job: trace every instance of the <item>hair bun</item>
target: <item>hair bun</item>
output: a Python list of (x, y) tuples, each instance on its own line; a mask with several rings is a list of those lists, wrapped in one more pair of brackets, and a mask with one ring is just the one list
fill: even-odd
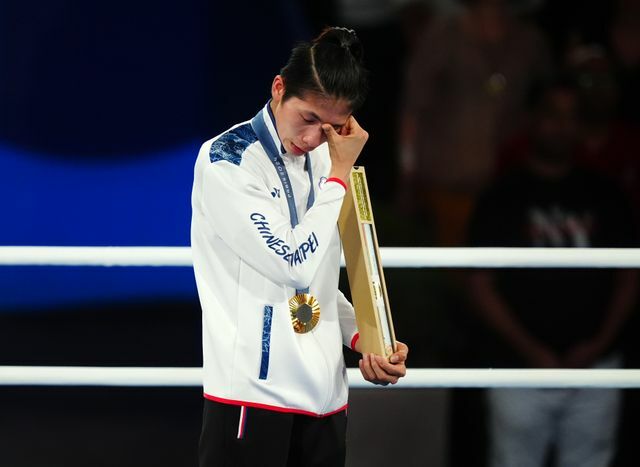
[(325, 28), (318, 37), (313, 40), (313, 45), (318, 46), (322, 44), (329, 44), (333, 46), (337, 46), (342, 48), (352, 56), (359, 62), (361, 62), (363, 58), (363, 48), (361, 43), (354, 30), (343, 27), (336, 26)]

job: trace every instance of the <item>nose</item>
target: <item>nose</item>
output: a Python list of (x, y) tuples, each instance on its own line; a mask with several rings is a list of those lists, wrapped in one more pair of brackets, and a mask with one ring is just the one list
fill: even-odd
[(315, 149), (318, 146), (324, 142), (324, 138), (325, 136), (323, 131), (321, 125), (317, 125), (317, 127), (315, 126), (311, 129), (303, 136), (302, 140), (307, 147), (311, 150)]

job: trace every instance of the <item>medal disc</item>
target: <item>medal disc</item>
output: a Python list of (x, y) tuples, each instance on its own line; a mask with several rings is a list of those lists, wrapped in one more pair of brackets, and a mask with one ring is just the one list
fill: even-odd
[(310, 331), (316, 326), (319, 321), (320, 315), (320, 308), (316, 298), (309, 294), (304, 293), (302, 294), (297, 294), (289, 300), (290, 314), (293, 328), (296, 333), (305, 333)]

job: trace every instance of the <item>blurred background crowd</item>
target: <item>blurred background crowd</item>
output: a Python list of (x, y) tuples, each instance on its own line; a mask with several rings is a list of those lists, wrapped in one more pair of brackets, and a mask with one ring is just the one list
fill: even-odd
[[(637, 247), (640, 207), (640, 0), (292, 0), (231, 2), (190, 0), (179, 3), (7, 0), (0, 3), (0, 189), (4, 214), (0, 245), (189, 245), (191, 168), (201, 142), (248, 118), (267, 101), (269, 86), (295, 41), (309, 39), (328, 24), (354, 28), (362, 41), (371, 78), (370, 96), (356, 117), (371, 136), (359, 163), (366, 168), (381, 246)], [(385, 271), (397, 336), (410, 345), (412, 367), (640, 368), (636, 270), (423, 270), (392, 269)], [(0, 364), (195, 366), (201, 364), (199, 308), (191, 271), (184, 269), (1, 268), (0, 272)], [(52, 390), (0, 388), (0, 465), (186, 465), (195, 461), (201, 401), (198, 390)], [(441, 401), (448, 408), (433, 424), (446, 433), (444, 464), (450, 466), (529, 465), (516, 460), (520, 454), (542, 466), (637, 465), (640, 457), (632, 437), (640, 422), (640, 397), (635, 390), (518, 393), (511, 391), (450, 390)], [(82, 459), (67, 459), (68, 444)], [(355, 355), (346, 353), (347, 364), (357, 367)]]

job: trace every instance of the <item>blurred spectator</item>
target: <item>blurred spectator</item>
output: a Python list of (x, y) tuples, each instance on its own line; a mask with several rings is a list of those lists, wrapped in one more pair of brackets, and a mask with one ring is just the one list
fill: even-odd
[(400, 11), (400, 16), (403, 32), (405, 42), (407, 46), (407, 54), (410, 57), (423, 31), (434, 15), (438, 16), (444, 14), (448, 11), (452, 11), (446, 5), (442, 5), (443, 0), (408, 0), (403, 6)]
[(401, 9), (408, 0), (335, 0), (337, 23), (356, 30), (365, 51), (365, 63), (370, 72), (370, 90), (367, 100), (359, 111), (357, 117), (370, 134), (369, 145), (357, 162), (366, 168), (368, 181), (374, 201), (381, 208), (380, 201), (389, 201), (394, 193), (397, 179), (397, 128), (395, 116), (398, 112), (403, 64), (405, 60), (406, 45), (401, 23)]
[(569, 70), (574, 75), (579, 91), (579, 102), (581, 126), (581, 143), (578, 149), (577, 159), (581, 163), (613, 178), (627, 193), (632, 200), (636, 222), (640, 219), (640, 137), (637, 126), (621, 120), (617, 115), (618, 103), (626, 101), (628, 97), (621, 94), (622, 90), (618, 87), (611, 62), (603, 47), (593, 46), (582, 46), (573, 50), (569, 57)]
[[(523, 165), (498, 178), (480, 198), (469, 228), (472, 246), (532, 247), (634, 247), (635, 235), (625, 198), (609, 180), (574, 164), (575, 146), (579, 139), (578, 98), (571, 81), (557, 80), (540, 87), (535, 95), (527, 159)], [(489, 365), (543, 368), (615, 368), (622, 364), (618, 336), (632, 309), (636, 294), (637, 278), (635, 271), (598, 269), (502, 270), (496, 272), (478, 271), (470, 275), (470, 293), (472, 301), (500, 341)], [(491, 443), (490, 466), (544, 467), (551, 446), (555, 447), (556, 465), (564, 467), (608, 466), (614, 455), (621, 391), (617, 389), (501, 389), (490, 389), (487, 394)]]
[(467, 220), (476, 195), (485, 185), (493, 171), (497, 144), (518, 125), (521, 119), (525, 93), (532, 80), (547, 73), (549, 58), (544, 39), (533, 27), (518, 20), (503, 0), (467, 0), (463, 10), (457, 14), (432, 20), (422, 35), (411, 59), (407, 74), (401, 134), (402, 138), (400, 204), (405, 208), (415, 209), (421, 215), (427, 214), (434, 223), (436, 243), (443, 246), (455, 246), (463, 243)]
[[(623, 94), (615, 75), (612, 62), (604, 47), (599, 45), (579, 45), (573, 47), (567, 54), (567, 63), (563, 66), (577, 87), (579, 106), (580, 136), (576, 151), (576, 162), (611, 178), (625, 191), (631, 202), (637, 225), (640, 220), (640, 136), (637, 125), (621, 118), (617, 111), (619, 104), (627, 100), (627, 96)], [(501, 171), (521, 162), (526, 158), (529, 144), (527, 131), (515, 133), (500, 149), (499, 164)]]
[(640, 126), (640, 89), (638, 85), (640, 81), (640, 0), (621, 0), (619, 4), (613, 22), (611, 33), (611, 47), (614, 55), (616, 72), (622, 98), (619, 102), (619, 116), (622, 120)]
[(565, 53), (577, 44), (590, 43), (606, 43), (609, 37), (615, 4), (615, 1), (589, 0), (545, 0), (536, 15), (537, 23), (544, 32), (551, 45), (556, 64), (562, 66), (566, 61)]

